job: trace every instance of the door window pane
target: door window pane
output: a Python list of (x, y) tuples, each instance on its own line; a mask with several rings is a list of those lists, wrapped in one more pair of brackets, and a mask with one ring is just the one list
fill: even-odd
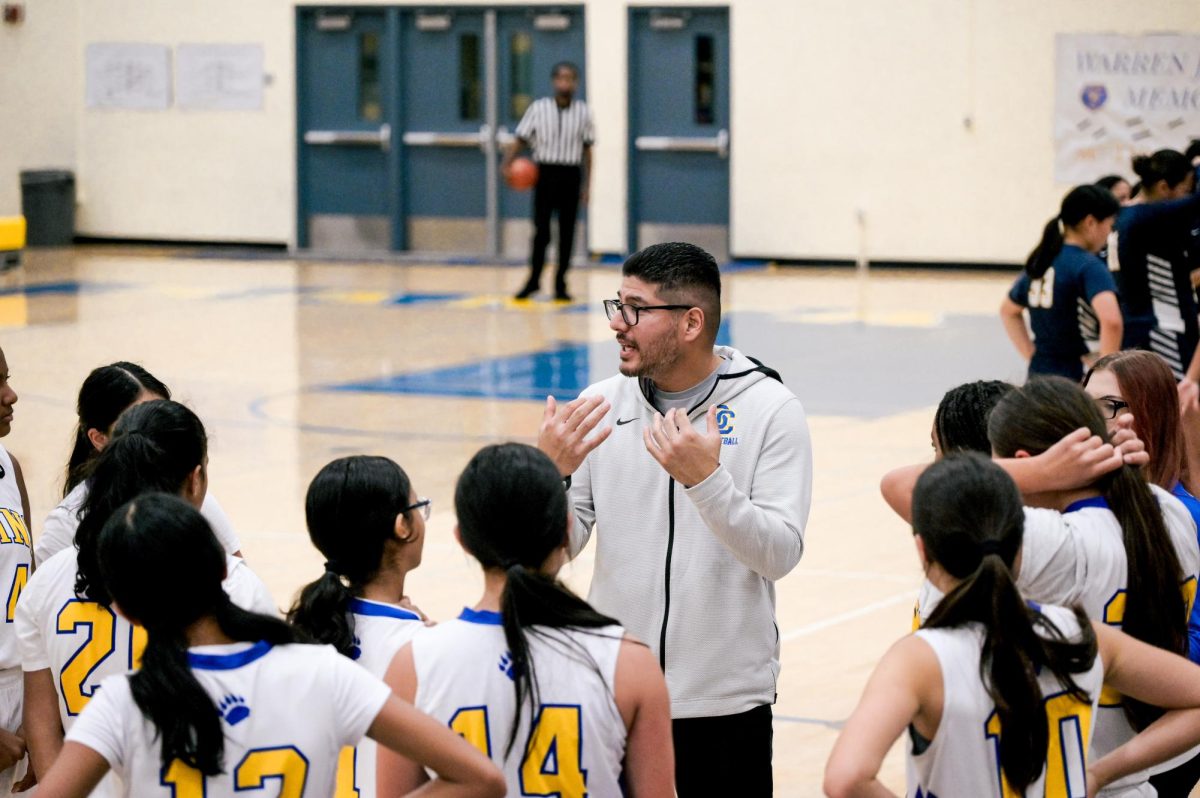
[(533, 100), (532, 69), (532, 35), (524, 31), (512, 34), (510, 41), (510, 94), (509, 115), (511, 120), (519, 121)]
[(360, 35), (359, 50), (359, 74), (358, 111), (361, 118), (367, 121), (376, 122), (382, 118), (382, 99), (379, 62), (379, 34), (375, 32), (367, 32)]
[(702, 125), (714, 124), (716, 120), (715, 106), (716, 102), (715, 94), (716, 76), (715, 51), (714, 38), (710, 35), (698, 35), (695, 40), (695, 74), (694, 79), (695, 123)]
[(467, 121), (479, 121), (482, 117), (482, 89), (480, 39), (477, 33), (465, 33), (460, 35), (459, 62), (459, 107), (460, 119)]

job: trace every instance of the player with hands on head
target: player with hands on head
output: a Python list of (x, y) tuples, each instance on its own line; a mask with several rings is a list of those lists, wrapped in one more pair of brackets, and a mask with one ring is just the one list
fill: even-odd
[(432, 768), (439, 777), (421, 794), (485, 798), (503, 796), (505, 784), (497, 769), (452, 731), (391, 694), (386, 685), (327, 646), (297, 645), (297, 632), (279, 619), (242, 610), (232, 603), (221, 586), (227, 561), (203, 516), (178, 497), (154, 492), (140, 496), (114, 512), (99, 534), (99, 563), (116, 608), (148, 633), (142, 668), (135, 673), (110, 676), (69, 732), (63, 752), (41, 782), (39, 795), (49, 798), (83, 798), (110, 769), (120, 775), (121, 795), (172, 798), (229, 798), (265, 787), (283, 796), (334, 795), (338, 751), (366, 735)]
[[(823, 789), (830, 798), (895, 795), (876, 780), (882, 762), (896, 740), (907, 731), (908, 795), (994, 797), (1018, 795), (1080, 794), (1085, 786), (1093, 798), (1102, 788), (1178, 755), (1200, 742), (1200, 671), (1185, 659), (1139, 641), (1101, 622), (1089, 622), (1081, 610), (1032, 603), (1018, 590), (1013, 570), (1022, 551), (1027, 513), (1015, 485), (999, 466), (978, 454), (952, 454), (921, 474), (913, 499), (913, 532), (919, 559), (945, 597), (922, 629), (894, 644), (879, 662), (827, 762)], [(1087, 751), (1104, 683), (1137, 700), (1173, 709), (1104, 757), (1088, 758)]]

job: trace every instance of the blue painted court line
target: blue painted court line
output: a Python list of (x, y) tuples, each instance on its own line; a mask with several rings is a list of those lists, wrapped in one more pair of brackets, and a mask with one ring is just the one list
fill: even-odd
[(327, 390), (338, 392), (409, 394), (518, 400), (543, 400), (548, 394), (565, 401), (573, 400), (589, 383), (589, 344), (560, 343), (548, 350), (493, 359), (457, 366), (390, 376), (378, 379), (327, 386)]
[(468, 294), (458, 293), (405, 293), (396, 295), (388, 299), (384, 304), (393, 305), (412, 305), (451, 301), (465, 298)]
[(58, 295), (74, 295), (86, 293), (95, 293), (125, 289), (131, 287), (125, 284), (115, 283), (92, 283), (76, 281), (63, 281), (59, 282), (24, 285), (0, 288), (0, 296), (11, 296), (18, 295), (35, 296)]

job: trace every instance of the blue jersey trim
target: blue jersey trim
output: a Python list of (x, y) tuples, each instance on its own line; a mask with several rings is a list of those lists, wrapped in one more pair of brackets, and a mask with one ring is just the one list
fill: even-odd
[(194, 669), (209, 670), (233, 670), (249, 664), (259, 659), (271, 650), (274, 645), (266, 641), (260, 641), (245, 650), (230, 654), (208, 654), (188, 652), (188, 664)]
[(459, 619), (467, 622), (486, 625), (502, 626), (502, 618), (500, 613), (486, 610), (475, 610), (468, 608), (464, 608), (460, 614)]
[(1089, 508), (1101, 508), (1108, 509), (1109, 505), (1105, 498), (1100, 496), (1081, 499), (1072, 503), (1064, 509), (1063, 513), (1070, 513)]
[(364, 600), (359, 598), (355, 598), (350, 601), (349, 607), (352, 613), (365, 616), (380, 617), (386, 617), (404, 620), (421, 621), (420, 617), (415, 613), (392, 605)]

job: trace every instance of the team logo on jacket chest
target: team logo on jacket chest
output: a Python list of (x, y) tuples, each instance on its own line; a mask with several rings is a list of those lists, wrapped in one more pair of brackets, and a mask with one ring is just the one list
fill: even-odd
[(722, 445), (729, 446), (733, 446), (738, 445), (739, 439), (734, 434), (734, 421), (736, 417), (736, 413), (726, 405), (722, 404), (717, 407), (716, 421), (718, 433), (722, 436)]

